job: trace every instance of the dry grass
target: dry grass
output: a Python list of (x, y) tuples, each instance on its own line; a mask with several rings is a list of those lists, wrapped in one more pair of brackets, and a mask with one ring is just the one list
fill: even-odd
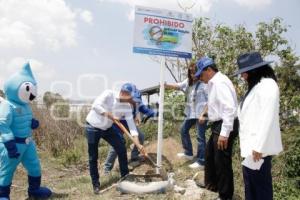
[[(43, 184), (48, 186), (55, 192), (51, 199), (70, 200), (88, 200), (101, 199), (105, 200), (116, 199), (147, 199), (151, 200), (166, 199), (181, 199), (181, 196), (176, 195), (172, 192), (167, 192), (166, 194), (134, 195), (122, 195), (114, 188), (99, 196), (93, 194), (88, 169), (87, 161), (86, 142), (84, 138), (79, 138), (75, 144), (83, 147), (82, 151), (86, 151), (81, 156), (81, 161), (76, 164), (71, 164), (66, 167), (59, 162), (57, 158), (44, 151), (40, 153), (43, 171)], [(193, 177), (199, 171), (189, 169), (188, 166), (192, 161), (177, 160), (176, 153), (181, 151), (181, 146), (178, 138), (168, 138), (164, 140), (163, 157), (163, 167), (166, 171), (175, 173), (175, 177), (176, 183), (180, 186), (184, 186), (184, 181)], [(26, 199), (27, 193), (26, 195), (27, 185), (26, 174), (22, 167), (19, 167), (14, 179), (11, 198), (13, 199), (21, 200)], [(102, 156), (99, 164), (101, 184), (101, 188), (103, 189), (108, 187), (119, 180), (118, 163), (115, 167), (111, 176), (103, 176), (103, 170), (104, 156)], [(151, 173), (155, 170), (147, 162), (146, 163), (134, 169), (133, 173), (138, 174)], [(156, 159), (156, 141), (152, 141), (146, 148), (152, 158)], [(210, 200), (216, 198), (218, 194), (207, 191), (205, 191), (203, 196), (198, 199), (205, 200)], [(197, 179), (198, 181), (202, 181), (204, 174), (200, 170), (200, 174)], [(103, 146), (100, 144), (99, 152), (103, 151)], [(241, 199), (239, 195), (235, 195), (237, 200)]]
[(49, 110), (45, 108), (41, 108), (33, 107), (34, 117), (40, 121), (40, 127), (34, 131), (34, 137), (37, 144), (40, 149), (50, 152), (55, 157), (59, 156), (62, 152), (74, 147), (74, 142), (78, 138), (84, 136), (84, 128), (79, 126), (75, 120), (57, 120), (53, 119)]

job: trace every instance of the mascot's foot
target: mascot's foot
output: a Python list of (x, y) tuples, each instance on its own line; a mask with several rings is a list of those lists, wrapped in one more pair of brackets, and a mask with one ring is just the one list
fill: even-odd
[(9, 199), (10, 193), (10, 185), (8, 186), (0, 186), (0, 200), (9, 200), (10, 198)]
[(41, 177), (34, 177), (28, 176), (29, 187), (28, 190), (28, 195), (29, 197), (38, 198), (49, 198), (52, 194), (51, 190), (45, 187), (40, 187), (41, 181)]

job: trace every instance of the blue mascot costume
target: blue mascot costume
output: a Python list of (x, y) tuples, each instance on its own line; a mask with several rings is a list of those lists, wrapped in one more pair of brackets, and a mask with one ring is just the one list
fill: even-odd
[(37, 95), (37, 85), (28, 62), (23, 67), (21, 71), (15, 74), (6, 81), (4, 85), (4, 92), (6, 96), (6, 99), (0, 103), (0, 200), (5, 199), (9, 200), (11, 183), (15, 171), (19, 163), (22, 163), (28, 173), (28, 193), (29, 197), (38, 198), (47, 198), (51, 196), (52, 192), (48, 188), (40, 187), (41, 181), (41, 168), (35, 144), (32, 138), (32, 130), (38, 128), (39, 122), (33, 118), (32, 111), (29, 103), (34, 100)]

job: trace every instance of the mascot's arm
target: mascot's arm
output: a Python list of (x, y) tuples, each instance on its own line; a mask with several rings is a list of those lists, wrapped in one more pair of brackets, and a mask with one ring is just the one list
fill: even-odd
[(10, 127), (12, 123), (12, 109), (8, 103), (7, 102), (1, 103), (0, 108), (0, 125), (1, 139), (7, 150), (9, 158), (18, 158), (20, 154), (18, 153), (16, 144), (14, 140), (14, 136), (12, 131), (10, 128)]
[(31, 128), (33, 129), (37, 129), (39, 126), (39, 121), (34, 118), (33, 117), (31, 124)]

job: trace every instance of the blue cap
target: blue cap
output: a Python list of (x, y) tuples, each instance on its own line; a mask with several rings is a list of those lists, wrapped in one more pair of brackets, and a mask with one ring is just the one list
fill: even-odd
[(199, 59), (196, 64), (197, 68), (197, 72), (195, 73), (195, 77), (199, 77), (204, 69), (211, 65), (215, 64), (213, 60), (214, 59), (212, 59), (208, 57), (203, 57)]
[(136, 88), (133, 98), (133, 100), (137, 103), (142, 103), (142, 99), (140, 91)]
[(131, 96), (134, 102), (135, 101), (136, 103), (140, 103), (142, 101), (140, 92), (139, 91), (134, 84), (130, 83), (126, 83), (122, 85), (121, 90), (122, 91), (124, 91), (130, 93)]

